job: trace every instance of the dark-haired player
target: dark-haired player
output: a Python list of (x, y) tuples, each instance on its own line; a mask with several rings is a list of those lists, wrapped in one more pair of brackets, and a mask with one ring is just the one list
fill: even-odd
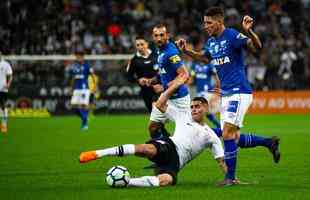
[(110, 156), (122, 156), (133, 155), (146, 158), (156, 163), (155, 176), (145, 176), (137, 178), (131, 178), (129, 182), (128, 186), (143, 187), (153, 187), (173, 185), (177, 183), (177, 174), (184, 166), (198, 155), (206, 148), (210, 148), (214, 157), (217, 161), (220, 167), (225, 173), (226, 169), (226, 166), (224, 162), (224, 151), (220, 140), (212, 130), (212, 129), (205, 124), (204, 120), (207, 110), (205, 104), (206, 100), (202, 97), (194, 98), (191, 103), (191, 115), (184, 115), (183, 111), (177, 108), (173, 105), (167, 103), (169, 99), (175, 92), (175, 90), (183, 84), (183, 80), (180, 81), (176, 80), (161, 95), (153, 108), (158, 112), (164, 113), (170, 119), (174, 121), (176, 125), (174, 134), (170, 137), (165, 137), (161, 139), (155, 139), (151, 140), (145, 144), (140, 144), (136, 145), (132, 144), (127, 144), (94, 151), (89, 151), (81, 153), (79, 159), (81, 163), (84, 163), (101, 158), (106, 158)]
[(244, 16), (242, 22), (242, 28), (246, 35), (243, 34), (234, 29), (225, 27), (224, 20), (224, 11), (218, 7), (212, 7), (207, 10), (203, 18), (204, 28), (210, 37), (206, 43), (202, 51), (198, 52), (191, 50), (187, 48), (186, 41), (182, 39), (178, 41), (179, 47), (187, 54), (194, 58), (207, 63), (210, 62), (215, 66), (220, 82), (222, 99), (221, 97), (221, 124), (223, 132), (223, 137), (225, 149), (225, 160), (228, 170), (223, 181), (219, 185), (230, 185), (234, 184), (237, 159), (238, 147), (236, 141), (240, 133), (240, 129), (243, 125), (244, 117), (252, 101), (252, 91), (246, 76), (245, 71), (243, 49), (246, 48), (254, 52), (261, 49), (262, 45), (260, 40), (252, 29), (254, 20), (249, 16)]

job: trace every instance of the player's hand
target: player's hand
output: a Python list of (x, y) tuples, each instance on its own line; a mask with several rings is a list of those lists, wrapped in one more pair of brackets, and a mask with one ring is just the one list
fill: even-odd
[(181, 38), (176, 41), (175, 42), (179, 49), (183, 51), (185, 50), (187, 41), (183, 38)]
[(162, 85), (160, 84), (156, 84), (152, 86), (155, 93), (160, 93), (164, 91), (164, 89)]
[(249, 17), (251, 16), (246, 15), (245, 17), (244, 15), (242, 22), (242, 26), (244, 30), (244, 31), (248, 32), (252, 27), (254, 22), (253, 18)]

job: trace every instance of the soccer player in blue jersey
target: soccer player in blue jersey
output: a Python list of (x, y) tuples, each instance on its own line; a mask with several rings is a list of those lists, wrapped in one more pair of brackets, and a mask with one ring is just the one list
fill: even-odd
[[(159, 73), (159, 77), (160, 81), (163, 86), (164, 90), (167, 90), (177, 78), (183, 81), (183, 83), (173, 94), (168, 101), (169, 106), (171, 104), (181, 111), (186, 115), (190, 115), (190, 102), (189, 89), (185, 83), (189, 77), (189, 73), (182, 60), (180, 56), (180, 52), (176, 45), (171, 41), (169, 39), (169, 35), (166, 25), (160, 24), (153, 28), (152, 35), (154, 41), (158, 48), (158, 52), (157, 65)], [(153, 106), (150, 118), (149, 130), (153, 138), (158, 138), (162, 137), (162, 133), (160, 131), (162, 126), (168, 119), (166, 115)], [(146, 84), (155, 84), (157, 80), (154, 78), (148, 80)]]
[(213, 91), (214, 83), (212, 83), (212, 76), (216, 76), (216, 72), (215, 68), (211, 63), (207, 64), (205, 64), (202, 62), (193, 62), (191, 69), (190, 76), (191, 74), (190, 81), (195, 83), (197, 96), (201, 96), (207, 99), (209, 103), (210, 108), (210, 112), (207, 114), (207, 118), (218, 128), (220, 128), (220, 124), (218, 120), (216, 118), (214, 114), (215, 113), (220, 111), (215, 108), (219, 106), (215, 105), (220, 102), (214, 102), (219, 98), (214, 98)]
[(77, 62), (75, 62), (71, 70), (72, 81), (71, 82), (72, 92), (73, 90), (71, 101), (71, 105), (75, 110), (78, 115), (81, 119), (82, 123), (81, 128), (83, 130), (87, 130), (88, 128), (88, 109), (89, 104), (90, 92), (88, 82), (88, 76), (90, 75), (94, 78), (91, 80), (95, 80), (93, 69), (90, 66), (84, 59), (84, 57), (83, 52), (79, 51), (76, 55)]
[[(219, 185), (223, 186), (228, 185), (233, 185), (237, 181), (235, 176), (238, 148), (237, 143), (236, 142), (240, 134), (240, 129), (243, 125), (243, 119), (252, 101), (252, 91), (249, 83), (246, 77), (245, 71), (243, 49), (246, 48), (254, 52), (261, 49), (262, 45), (259, 38), (252, 29), (254, 20), (249, 16), (245, 16), (242, 21), (242, 27), (246, 35), (243, 34), (231, 28), (226, 28), (224, 24), (224, 11), (218, 7), (211, 7), (206, 12), (203, 21), (205, 30), (210, 37), (206, 43), (202, 51), (198, 52), (192, 50), (188, 48), (184, 39), (178, 40), (178, 46), (188, 55), (196, 59), (207, 63), (211, 62), (216, 68), (220, 83), (220, 91), (222, 96), (221, 109), (221, 124), (223, 132), (223, 136), (225, 151), (225, 161), (228, 168), (225, 178)], [(279, 143), (279, 138), (274, 138), (273, 141), (274, 145), (273, 149), (277, 151)], [(278, 154), (278, 159), (280, 159), (280, 154)], [(250, 139), (256, 139), (254, 136)]]

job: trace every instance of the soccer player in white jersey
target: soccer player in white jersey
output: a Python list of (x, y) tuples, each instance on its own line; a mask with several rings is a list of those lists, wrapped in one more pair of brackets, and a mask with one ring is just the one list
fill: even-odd
[[(252, 91), (246, 76), (244, 62), (243, 49), (246, 48), (254, 52), (261, 48), (262, 44), (259, 38), (252, 29), (254, 21), (250, 16), (245, 16), (242, 21), (242, 27), (246, 35), (243, 34), (232, 28), (226, 28), (224, 22), (224, 11), (219, 7), (212, 7), (207, 10), (204, 16), (204, 28), (210, 37), (203, 48), (199, 53), (188, 48), (184, 39), (180, 39), (177, 43), (180, 49), (181, 49), (187, 54), (195, 59), (203, 61), (207, 63), (212, 62), (216, 69), (220, 82), (220, 90), (222, 98), (221, 109), (221, 125), (223, 132), (223, 136), (225, 151), (225, 160), (228, 170), (223, 181), (219, 185), (223, 186), (234, 184), (237, 159), (238, 147), (236, 141), (240, 134), (240, 129), (243, 125), (243, 119), (248, 109), (252, 102)], [(278, 163), (280, 157), (276, 158)], [(279, 144), (278, 137), (276, 143)]]
[(145, 187), (167, 186), (176, 184), (177, 180), (177, 173), (189, 162), (197, 156), (206, 148), (210, 148), (214, 157), (217, 161), (221, 170), (225, 173), (226, 171), (226, 166), (224, 162), (224, 150), (220, 140), (212, 130), (211, 128), (204, 123), (204, 117), (208, 109), (207, 106), (207, 101), (202, 97), (194, 98), (191, 103), (191, 115), (184, 115), (180, 109), (177, 109), (173, 104), (166, 104), (169, 98), (180, 85), (179, 83), (174, 82), (167, 90), (163, 92), (155, 104), (153, 108), (160, 112), (165, 113), (171, 120), (175, 121), (176, 126), (173, 136), (159, 139), (153, 139), (145, 144), (140, 144), (136, 145), (132, 144), (127, 144), (94, 151), (89, 151), (81, 153), (79, 158), (80, 163), (84, 163), (101, 158), (106, 158), (110, 156), (119, 156), (134, 155), (140, 157), (144, 157), (156, 163), (155, 176), (145, 176), (137, 178), (131, 178), (128, 186)]
[(0, 128), (2, 133), (7, 133), (8, 128), (7, 124), (8, 114), (8, 110), (6, 106), (6, 102), (8, 94), (8, 91), (11, 86), (12, 81), (13, 77), (13, 73), (11, 65), (6, 61), (2, 58), (1, 51), (0, 53), (0, 98), (0, 106), (1, 124), (1, 128)]

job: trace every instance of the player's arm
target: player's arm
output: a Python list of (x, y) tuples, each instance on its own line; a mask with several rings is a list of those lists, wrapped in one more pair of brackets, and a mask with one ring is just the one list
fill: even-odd
[(227, 170), (227, 167), (224, 160), (224, 157), (219, 157), (221, 158), (217, 158), (216, 160), (220, 169), (223, 173), (224, 174), (226, 174)]
[(221, 171), (225, 174), (227, 170), (227, 167), (224, 161), (224, 151), (220, 138), (214, 134), (211, 140), (212, 140), (212, 142), (211, 151), (215, 159), (216, 160)]
[(158, 99), (155, 104), (156, 108), (157, 108), (163, 113), (165, 113), (167, 109), (167, 102), (168, 100), (181, 85), (184, 84), (184, 79), (180, 78), (177, 77), (163, 93), (161, 93), (160, 97)]
[(213, 74), (215, 79), (214, 89), (214, 93), (218, 95), (220, 95), (221, 91), (220, 79), (219, 78), (216, 72)]
[(13, 73), (12, 68), (10, 64), (7, 64), (6, 71), (6, 79), (7, 77), (6, 81), (7, 80), (6, 84), (6, 88), (9, 89), (11, 85), (13, 78)]
[(185, 39), (182, 38), (177, 41), (176, 42), (176, 43), (180, 50), (181, 50), (186, 54), (191, 57), (195, 60), (197, 60), (206, 63), (207, 65), (210, 61), (211, 60), (209, 56), (206, 56), (204, 51), (202, 50), (200, 51), (196, 51), (191, 48), (190, 48)]
[(7, 86), (6, 84), (7, 89), (9, 89), (11, 85), (13, 77), (12, 74), (11, 75), (7, 75)]
[(127, 80), (130, 82), (136, 82), (138, 81), (136, 77), (134, 63), (135, 62), (131, 59), (130, 61), (129, 59), (127, 66), (126, 65), (126, 70)]
[(252, 52), (256, 52), (258, 50), (262, 48), (262, 43), (257, 34), (253, 31), (252, 26), (253, 28), (254, 19), (247, 15), (245, 16), (244, 17), (242, 23), (243, 30), (244, 30), (249, 38), (247, 41), (247, 48), (251, 50)]
[(189, 73), (187, 69), (183, 64), (182, 66), (178, 68), (176, 72), (177, 72), (177, 76), (176, 77), (173, 81), (169, 82), (168, 86), (169, 88), (171, 84), (176, 81), (179, 82), (181, 82), (181, 85), (186, 83), (188, 81), (189, 77)]

